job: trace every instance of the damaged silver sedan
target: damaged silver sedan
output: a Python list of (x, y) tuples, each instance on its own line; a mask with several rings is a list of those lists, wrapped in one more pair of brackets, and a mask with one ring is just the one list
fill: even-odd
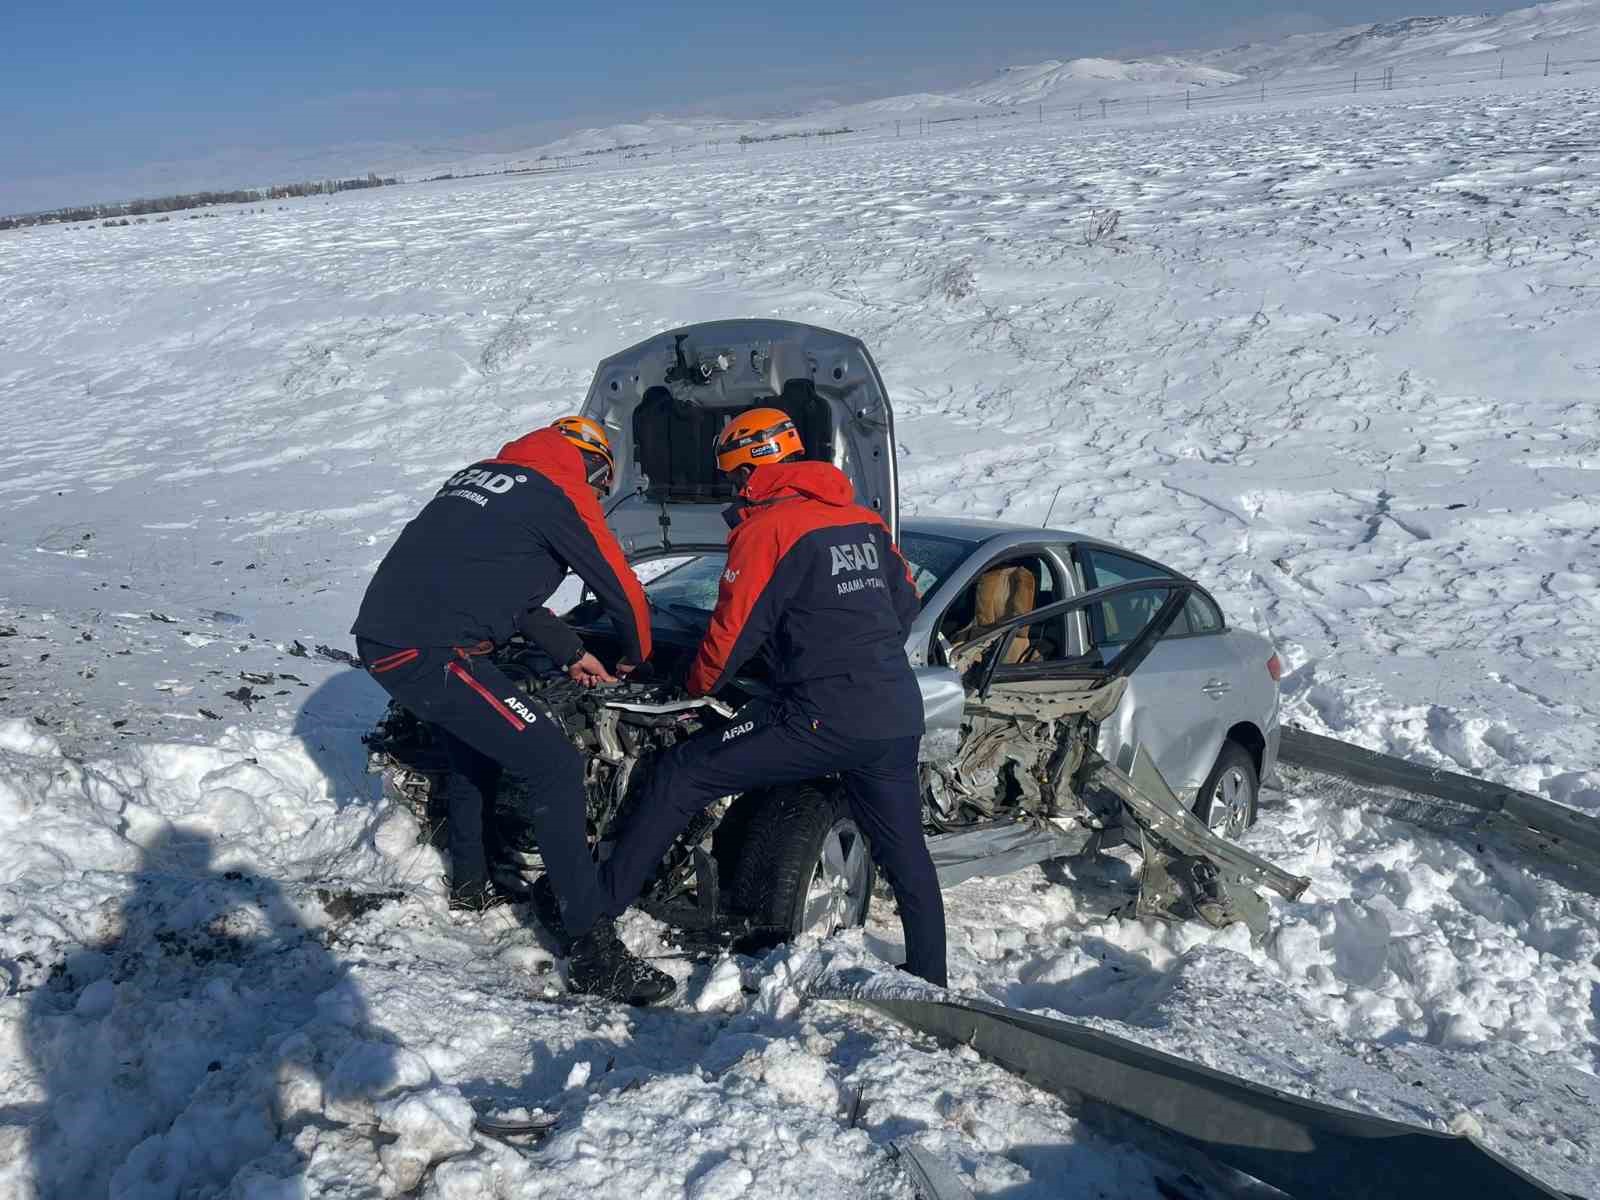
[[(1272, 770), (1277, 748), (1277, 659), (1263, 639), (1228, 627), (1215, 600), (1197, 584), (1136, 553), (1068, 532), (961, 519), (899, 520), (893, 414), (881, 378), (863, 343), (846, 335), (780, 321), (727, 321), (662, 334), (601, 362), (583, 412), (607, 427), (618, 465), (606, 517), (632, 562), (672, 564), (647, 583), (658, 668), (665, 679), (694, 652), (715, 604), (725, 533), (720, 511), (733, 497), (705, 450), (728, 419), (754, 406), (775, 406), (791, 413), (809, 450), (849, 475), (860, 502), (883, 515), (912, 568), (925, 607), (906, 643), (924, 695), (928, 729), (921, 748), (925, 825), (942, 884), (1127, 842), (1144, 856), (1137, 914), (1263, 927), (1265, 911), (1255, 886), (1297, 897), (1307, 884), (1230, 842), (1255, 819), (1258, 785)], [(645, 906), (685, 930), (745, 944), (862, 924), (874, 891), (874, 864), (833, 778), (724, 798), (692, 825), (666, 855), (644, 897)], [(650, 756), (697, 732), (736, 723), (739, 706), (765, 689), (759, 667), (717, 699), (689, 699), (657, 681), (582, 692), (531, 647), (513, 644), (497, 651), (497, 662), (570, 737), (586, 757), (590, 827), (600, 856), (622, 823)], [(426, 726), (394, 708), (369, 741), (391, 789), (436, 817), (450, 773)], [(597, 602), (584, 597), (566, 615), (603, 658), (613, 637)], [(513, 825), (502, 830), (503, 869), (525, 874), (539, 867), (530, 837)], [(508, 821), (528, 780), (488, 778), (471, 781), (498, 794)]]

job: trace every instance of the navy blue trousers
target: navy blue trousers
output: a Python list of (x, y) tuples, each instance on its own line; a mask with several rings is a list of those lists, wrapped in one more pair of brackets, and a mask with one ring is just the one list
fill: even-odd
[(943, 987), (946, 982), (946, 942), (942, 897), (921, 826), (921, 796), (916, 763), (919, 738), (861, 739), (782, 711), (781, 705), (744, 710), (729, 731), (752, 727), (729, 738), (723, 730), (709, 731), (677, 745), (657, 759), (631, 822), (624, 828), (610, 858), (600, 868), (601, 884), (610, 897), (612, 914), (619, 914), (636, 899), (673, 840), (698, 813), (720, 797), (762, 787), (797, 783), (833, 774), (840, 775), (853, 818), (867, 839), (873, 859), (893, 887), (907, 943), (907, 970)]
[(529, 697), (485, 657), (463, 657), (451, 648), (396, 648), (357, 638), (358, 651), (369, 673), (401, 705), (463, 743), (473, 754), (451, 747), (452, 762), (471, 785), (453, 779), (448, 790), (453, 886), (458, 889), (486, 875), (483, 844), (484, 802), (476, 793), (487, 773), (476, 754), (529, 781), (530, 811), (523, 814), (533, 829), (543, 863), (562, 909), (563, 921), (570, 936), (581, 937), (605, 911), (606, 901), (587, 840), (583, 758), (552, 719), (532, 707)]

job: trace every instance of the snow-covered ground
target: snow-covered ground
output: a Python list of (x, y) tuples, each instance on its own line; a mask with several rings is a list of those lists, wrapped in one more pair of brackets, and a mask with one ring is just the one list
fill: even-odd
[[(1181, 1170), (1158, 1144), (1129, 1145), (968, 1054), (941, 1050), (843, 1005), (803, 1000), (812, 972), (892, 954), (899, 928), (883, 903), (865, 934), (719, 965), (662, 960), (685, 984), (675, 1008), (641, 1013), (564, 998), (546, 940), (507, 913), (450, 915), (412, 818), (375, 798), (358, 742), (382, 695), (317, 647), (339, 648), (367, 575), (399, 528), (448, 471), (578, 403), (598, 357), (675, 323), (744, 315), (789, 317), (852, 331), (874, 349), (896, 405), (906, 508), (1050, 522), (1138, 547), (1201, 578), (1237, 623), (1273, 636), (1286, 660), (1289, 715), (1312, 729), (1495, 778), (1600, 813), (1597, 598), (1600, 458), (1600, 198), (1589, 88), (1503, 86), (1429, 98), (1098, 125), (1048, 123), (544, 177), (353, 193), (116, 229), (49, 227), (0, 235), (0, 973), (15, 979), (0, 1007), (0, 1196), (380, 1195), (422, 1183), (424, 1195), (913, 1195), (887, 1146), (908, 1135), (942, 1156), (981, 1194), (1147, 1196)], [(1558, 1187), (1595, 1194), (1600, 902), (1562, 874), (1493, 847), (1431, 834), (1294, 787), (1268, 804), (1251, 845), (1314, 883), (1301, 903), (1274, 902), (1267, 939), (1107, 919), (1129, 885), (1126, 861), (1056, 865), (951, 891), (952, 984), (1018, 1007), (1068, 1014), (1310, 1096), (1472, 1133)], [(560, 1113), (557, 1131), (523, 1150), (467, 1131), (471, 1106)], [(666, 954), (659, 927), (635, 915), (625, 933), (640, 951)]]

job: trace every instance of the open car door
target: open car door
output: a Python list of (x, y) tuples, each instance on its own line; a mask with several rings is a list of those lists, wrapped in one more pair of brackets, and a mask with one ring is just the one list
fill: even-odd
[[(1125, 680), (1138, 667), (1177, 618), (1197, 584), (1173, 577), (1144, 579), (1106, 586), (1008, 619), (979, 631), (969, 640), (949, 651), (949, 663), (964, 679), (970, 705), (993, 705), (1043, 721), (1082, 714), (1097, 722), (1109, 716), (1121, 698)], [(1033, 626), (1042, 626), (1125, 594), (1151, 594), (1157, 601), (1145, 627), (1108, 662), (1096, 651), (1082, 657), (1031, 659), (1010, 652)]]
[(780, 320), (744, 319), (700, 324), (662, 333), (600, 362), (581, 413), (603, 424), (611, 440), (616, 467), (612, 490), (601, 506), (630, 561), (723, 550), (728, 530), (721, 512), (735, 497), (731, 482), (715, 470), (714, 439), (734, 416), (755, 407), (774, 406), (791, 415), (802, 438), (806, 459), (832, 462), (853, 482), (857, 502), (878, 513), (898, 537), (897, 484), (892, 411), (881, 377), (864, 344), (853, 336)]
[[(1175, 621), (1197, 584), (1180, 578), (1162, 576), (1109, 585), (990, 625), (948, 652), (949, 663), (964, 681), (966, 738), (953, 765), (957, 773), (984, 766), (983, 759), (1022, 765), (1010, 775), (1019, 788), (1019, 807), (1039, 824), (1074, 798), (1099, 826), (1120, 824), (1124, 835), (1140, 848), (1143, 858), (1138, 914), (1168, 917), (1195, 915), (1216, 926), (1242, 919), (1258, 937), (1266, 928), (1265, 907), (1247, 885), (1260, 884), (1296, 899), (1309, 883), (1220, 838), (1181, 803), (1145, 752), (1137, 751), (1127, 772), (1102, 758), (1094, 744), (1099, 724), (1114, 712), (1133, 673)], [(1149, 595), (1151, 616), (1139, 633), (1107, 660), (1094, 649), (1087, 654), (1062, 658), (1010, 652), (1030, 640), (1030, 630), (1132, 593)], [(1002, 849), (1015, 862), (1023, 850), (1007, 843)]]

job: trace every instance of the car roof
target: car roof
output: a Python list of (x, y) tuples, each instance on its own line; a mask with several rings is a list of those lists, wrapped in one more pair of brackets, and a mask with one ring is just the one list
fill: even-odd
[(1012, 544), (1042, 541), (1055, 542), (1080, 542), (1110, 546), (1101, 539), (1071, 531), (977, 518), (931, 515), (903, 517), (901, 523), (902, 536), (907, 533), (949, 538), (979, 544), (991, 543)]

